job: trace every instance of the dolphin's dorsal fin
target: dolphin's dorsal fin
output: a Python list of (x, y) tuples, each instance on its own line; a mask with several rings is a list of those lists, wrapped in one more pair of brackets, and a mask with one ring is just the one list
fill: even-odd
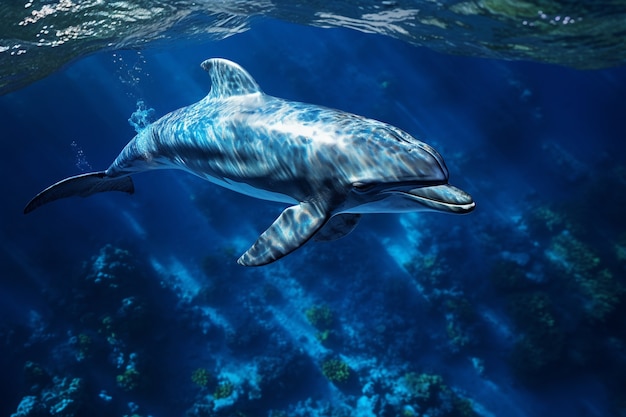
[(210, 58), (201, 63), (202, 68), (208, 72), (210, 76), (212, 85), (208, 96), (211, 98), (223, 98), (233, 96), (253, 94), (262, 92), (259, 86), (249, 73), (236, 63), (222, 58)]
[(237, 261), (242, 266), (261, 266), (272, 262), (290, 253), (304, 244), (318, 231), (322, 228), (329, 218), (329, 214), (321, 207), (313, 203), (305, 202), (286, 208), (275, 221)]

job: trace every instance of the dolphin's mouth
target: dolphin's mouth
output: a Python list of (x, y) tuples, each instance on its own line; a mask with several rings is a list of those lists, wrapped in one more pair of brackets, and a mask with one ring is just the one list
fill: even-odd
[(462, 190), (447, 184), (415, 188), (405, 191), (399, 192), (403, 197), (419, 203), (430, 209), (437, 211), (462, 214), (471, 212), (475, 207), (475, 203), (470, 195)]

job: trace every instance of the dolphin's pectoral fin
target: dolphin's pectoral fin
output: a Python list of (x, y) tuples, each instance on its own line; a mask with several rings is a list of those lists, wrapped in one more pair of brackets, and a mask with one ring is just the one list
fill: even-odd
[(104, 171), (82, 174), (67, 178), (50, 186), (38, 194), (28, 203), (24, 209), (24, 215), (43, 205), (59, 199), (74, 196), (86, 197), (100, 192), (113, 191), (120, 191), (132, 194), (134, 191), (134, 186), (131, 178), (127, 176), (115, 178), (109, 178)]
[(328, 220), (329, 214), (319, 206), (311, 203), (302, 203), (286, 208), (275, 221), (237, 261), (242, 266), (261, 266), (272, 262), (292, 252), (308, 241)]
[(343, 213), (332, 217), (314, 237), (314, 241), (332, 241), (343, 237), (352, 232), (356, 227), (361, 217), (361, 214)]

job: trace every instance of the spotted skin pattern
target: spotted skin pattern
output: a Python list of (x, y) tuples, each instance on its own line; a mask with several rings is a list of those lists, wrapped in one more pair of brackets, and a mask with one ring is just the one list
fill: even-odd
[(68, 178), (44, 190), (28, 204), (24, 212), (29, 212), (45, 203), (72, 195), (84, 196), (107, 190), (132, 192), (132, 182), (128, 185), (128, 175), (154, 169), (181, 169), (224, 187), (253, 197), (291, 204), (238, 260), (241, 265), (256, 266), (273, 262), (300, 247), (320, 230), (319, 240), (331, 240), (349, 233), (356, 225), (361, 213), (378, 212), (403, 212), (429, 210), (466, 214), (476, 206), (468, 194), (448, 184), (448, 171), (442, 158), (436, 150), (399, 129), (382, 122), (320, 106), (284, 100), (264, 94), (253, 78), (237, 64), (223, 59), (213, 58), (203, 62), (202, 67), (210, 74), (212, 85), (210, 93), (199, 102), (167, 114), (142, 131), (130, 141), (106, 171)]

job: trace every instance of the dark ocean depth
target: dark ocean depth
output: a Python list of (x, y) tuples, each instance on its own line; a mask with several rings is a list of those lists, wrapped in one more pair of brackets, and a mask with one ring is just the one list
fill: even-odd
[[(53, 74), (0, 98), (0, 133), (3, 145), (0, 220), (0, 416), (358, 416), (508, 416), (626, 416), (626, 67), (583, 71), (555, 65), (446, 55), (386, 37), (343, 29), (322, 29), (257, 18), (249, 31), (221, 40), (169, 40), (141, 49), (103, 50), (71, 62)], [(136, 194), (109, 193), (58, 201), (25, 216), (22, 208), (38, 191), (67, 176), (107, 168), (137, 130), (169, 112), (202, 99), (210, 91), (210, 79), (199, 63), (210, 57), (225, 57), (241, 65), (272, 96), (331, 107), (387, 122), (434, 146), (445, 158), (452, 184), (472, 194), (477, 208), (465, 216), (430, 213), (365, 215), (354, 232), (334, 242), (311, 242), (278, 262), (258, 268), (241, 267), (235, 262), (286, 206), (240, 195), (180, 171), (154, 171), (134, 176)]]

